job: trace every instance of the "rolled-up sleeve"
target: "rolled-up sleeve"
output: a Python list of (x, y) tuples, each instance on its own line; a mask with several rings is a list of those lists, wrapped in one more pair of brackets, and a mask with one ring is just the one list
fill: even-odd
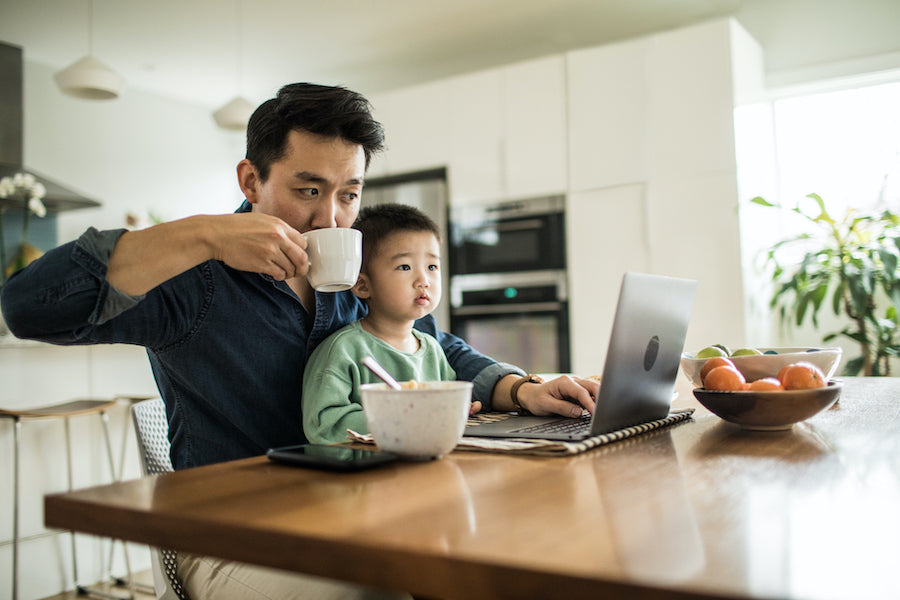
[(125, 294), (106, 282), (106, 274), (110, 257), (119, 238), (125, 231), (124, 229), (101, 231), (91, 228), (76, 241), (73, 257), (75, 261), (97, 276), (103, 289), (103, 301), (99, 303), (90, 320), (91, 324), (103, 324), (128, 309), (134, 306), (143, 299), (145, 295), (135, 296)]
[(105, 280), (109, 258), (119, 238), (127, 230), (121, 229), (101, 231), (91, 227), (76, 240), (55, 248), (10, 278), (0, 291), (0, 304), (8, 327), (16, 336), (26, 339), (37, 339), (53, 343), (79, 343), (79, 334), (85, 327), (103, 324), (138, 303), (143, 298), (125, 295), (113, 287)]

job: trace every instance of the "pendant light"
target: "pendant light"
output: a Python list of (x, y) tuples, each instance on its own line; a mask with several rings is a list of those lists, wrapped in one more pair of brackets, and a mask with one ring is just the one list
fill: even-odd
[(92, 100), (105, 100), (117, 98), (125, 86), (125, 80), (117, 73), (93, 56), (93, 0), (88, 0), (88, 55), (80, 59), (69, 66), (55, 73), (54, 78), (62, 92), (74, 97)]
[(239, 94), (212, 114), (217, 125), (224, 129), (236, 131), (245, 130), (249, 119), (256, 107), (248, 100), (239, 93), (243, 87), (242, 74), (242, 61), (243, 57), (242, 48), (243, 44), (242, 35), (242, 19), (241, 0), (235, 0), (238, 80), (237, 85)]

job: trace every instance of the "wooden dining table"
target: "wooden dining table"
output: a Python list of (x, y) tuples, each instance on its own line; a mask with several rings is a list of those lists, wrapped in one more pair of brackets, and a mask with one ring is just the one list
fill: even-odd
[(842, 394), (836, 406), (784, 432), (745, 431), (704, 410), (689, 393), (681, 393), (675, 407), (696, 407), (692, 419), (569, 457), (545, 457), (459, 451), (429, 462), (401, 462), (363, 472), (341, 474), (275, 464), (261, 456), (45, 497), (45, 525), (409, 592), (419, 597), (448, 599), (697, 598), (846, 599), (900, 598), (900, 378), (844, 378)]

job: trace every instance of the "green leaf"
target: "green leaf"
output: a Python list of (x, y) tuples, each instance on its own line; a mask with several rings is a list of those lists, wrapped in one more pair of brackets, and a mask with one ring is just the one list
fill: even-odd
[(818, 194), (812, 193), (807, 195), (807, 197), (813, 199), (819, 207), (820, 214), (812, 219), (815, 222), (819, 223), (823, 222), (831, 224), (836, 223), (827, 211), (823, 199)]
[(750, 202), (763, 206), (768, 207), (776, 207), (777, 205), (771, 203), (759, 196), (758, 196), (751, 199)]
[(801, 327), (808, 305), (810, 296), (807, 294), (802, 294), (798, 299), (797, 305), (795, 308), (795, 322), (796, 326)]
[(840, 315), (842, 306), (843, 296), (845, 290), (847, 285), (845, 281), (841, 280), (835, 288), (834, 293), (832, 297), (832, 307), (834, 315)]
[(840, 333), (846, 337), (856, 342), (861, 344), (869, 342), (868, 338), (864, 332), (854, 331), (848, 330), (850, 329), (846, 329), (840, 332)]
[(818, 320), (817, 316), (823, 301), (827, 295), (828, 287), (828, 282), (827, 279), (815, 288), (814, 288), (810, 295), (811, 300), (813, 307), (811, 316), (814, 326), (818, 329)]
[(863, 356), (860, 356), (853, 359), (847, 361), (843, 372), (845, 376), (855, 376), (859, 374), (863, 367), (864, 361), (865, 360)]

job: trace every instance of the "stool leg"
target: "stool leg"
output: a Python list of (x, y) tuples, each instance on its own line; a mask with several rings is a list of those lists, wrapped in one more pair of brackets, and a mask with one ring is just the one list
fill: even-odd
[[(110, 432), (109, 431), (109, 418), (106, 411), (101, 411), (100, 415), (104, 433), (105, 443), (109, 464), (110, 474), (113, 482), (117, 481), (121, 478), (117, 476), (113, 455)], [(134, 593), (133, 576), (131, 568), (130, 559), (125, 542), (120, 540), (122, 545), (126, 569), (129, 593), (128, 598), (133, 598)], [(110, 559), (112, 559), (113, 551), (117, 540), (111, 538), (110, 543)], [(111, 570), (111, 560), (110, 560), (108, 576), (112, 579)]]
[[(73, 471), (71, 443), (70, 424), (69, 417), (64, 417), (64, 427), (67, 462), (67, 487), (69, 492), (73, 491)], [(75, 588), (78, 589), (78, 582), (79, 580), (77, 567), (76, 544), (75, 535), (74, 531), (70, 531), (73, 574), (73, 583)]]
[[(123, 432), (118, 472), (114, 476), (114, 482), (122, 481), (124, 477), (124, 473), (128, 435), (130, 428), (126, 425)], [(110, 549), (107, 569), (111, 575), (113, 568), (114, 550), (115, 544), (111, 544)], [(127, 546), (125, 550), (126, 564), (126, 569), (130, 574), (130, 568), (127, 551)], [(122, 585), (123, 581), (120, 577), (112, 576), (117, 585)], [(122, 546), (125, 547), (124, 541)]]
[(14, 450), (13, 473), (14, 484), (13, 487), (13, 511), (12, 556), (12, 600), (17, 600), (17, 570), (18, 518), (19, 480), (19, 452), (21, 421), (17, 416), (14, 420)]

